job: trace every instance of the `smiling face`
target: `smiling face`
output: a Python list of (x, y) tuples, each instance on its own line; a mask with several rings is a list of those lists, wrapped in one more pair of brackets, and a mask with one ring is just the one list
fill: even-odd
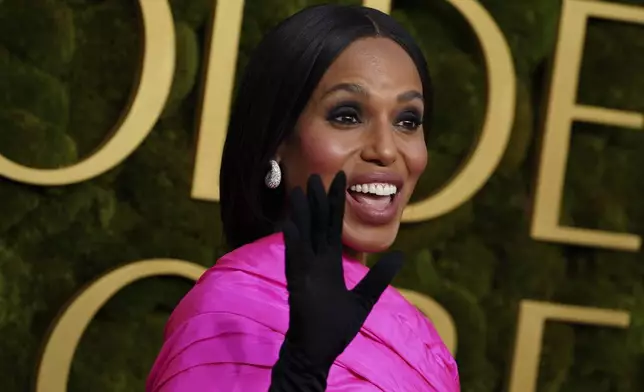
[(377, 252), (385, 250), (393, 243), (399, 228), (402, 213), (427, 162), (427, 154), (422, 126), (424, 106), (422, 96), (422, 84), (414, 62), (400, 46), (391, 40), (383, 38), (365, 38), (352, 43), (331, 65), (319, 83), (298, 120), (294, 134), (280, 146), (277, 157), (285, 171), (286, 188), (291, 189), (300, 185), (304, 190), (310, 174), (319, 174), (327, 188), (338, 171), (343, 170), (347, 176), (348, 187), (343, 229), (343, 244), (356, 252)]

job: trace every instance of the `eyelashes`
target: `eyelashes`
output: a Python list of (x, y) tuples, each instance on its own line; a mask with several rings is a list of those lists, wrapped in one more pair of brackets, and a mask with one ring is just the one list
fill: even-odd
[(334, 106), (329, 112), (327, 116), (327, 121), (335, 124), (344, 125), (354, 125), (358, 124), (362, 122), (362, 112), (357, 104), (351, 103), (345, 103)]
[[(363, 123), (364, 114), (359, 104), (355, 102), (344, 102), (333, 107), (328, 113), (326, 117), (327, 121), (336, 126), (347, 128), (353, 127)], [(407, 131), (416, 131), (423, 123), (422, 115), (418, 109), (414, 107), (408, 107), (399, 112), (395, 118), (392, 125)]]
[(423, 123), (423, 119), (421, 114), (417, 110), (413, 109), (409, 109), (397, 116), (397, 124), (400, 124), (403, 128), (411, 130), (415, 130), (419, 128)]

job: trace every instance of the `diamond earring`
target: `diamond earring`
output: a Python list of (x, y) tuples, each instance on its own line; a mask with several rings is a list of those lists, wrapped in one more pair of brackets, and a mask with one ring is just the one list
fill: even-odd
[(270, 170), (268, 172), (265, 177), (265, 184), (268, 188), (273, 189), (277, 188), (280, 184), (282, 175), (281, 170), (277, 161), (272, 159), (269, 162), (271, 166)]

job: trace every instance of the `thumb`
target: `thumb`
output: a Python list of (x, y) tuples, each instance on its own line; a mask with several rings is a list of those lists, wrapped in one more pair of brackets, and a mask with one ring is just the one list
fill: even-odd
[(393, 252), (384, 255), (369, 271), (365, 277), (355, 286), (352, 292), (360, 298), (370, 311), (387, 287), (391, 282), (402, 266), (403, 262), (403, 254), (400, 252)]

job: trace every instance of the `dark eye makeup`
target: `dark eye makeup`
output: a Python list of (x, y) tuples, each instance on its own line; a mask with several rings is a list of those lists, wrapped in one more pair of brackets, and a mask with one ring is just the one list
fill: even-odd
[[(355, 102), (341, 102), (330, 109), (326, 117), (326, 120), (334, 125), (347, 127), (356, 125), (362, 123), (362, 118), (363, 112), (359, 103)], [(414, 131), (422, 125), (423, 120), (422, 115), (418, 109), (414, 107), (409, 107), (402, 110), (396, 117), (393, 125), (408, 131)]]
[(361, 122), (361, 110), (360, 105), (356, 102), (343, 102), (334, 106), (329, 112), (327, 116), (327, 121), (340, 125), (344, 125), (344, 126), (357, 124)]
[(407, 130), (412, 131), (416, 130), (423, 124), (423, 120), (422, 116), (418, 110), (414, 108), (407, 108), (400, 113), (395, 120), (396, 126), (401, 127)]

